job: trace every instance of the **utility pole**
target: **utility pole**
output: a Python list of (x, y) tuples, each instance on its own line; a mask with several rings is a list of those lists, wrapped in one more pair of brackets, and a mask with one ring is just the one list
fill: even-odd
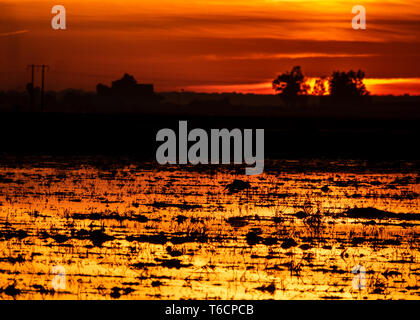
[(44, 91), (45, 73), (45, 69), (49, 70), (49, 66), (45, 65), (41, 65), (42, 73), (41, 93), (41, 112), (45, 111), (44, 110)]
[(30, 98), (30, 111), (32, 112), (34, 109), (34, 73), (36, 66), (37, 65), (31, 64), (33, 65), (28, 65), (27, 68), (31, 68), (31, 81), (29, 90)]
[(41, 85), (41, 112), (44, 111), (44, 101), (45, 81), (45, 70), (49, 70), (49, 66), (47, 65), (38, 65), (32, 64), (27, 67), (31, 69), (31, 85), (30, 92), (31, 98), (30, 96), (31, 104), (31, 111), (34, 111), (34, 91), (35, 87), (34, 80), (34, 76), (35, 70), (40, 69), (41, 69), (42, 74)]

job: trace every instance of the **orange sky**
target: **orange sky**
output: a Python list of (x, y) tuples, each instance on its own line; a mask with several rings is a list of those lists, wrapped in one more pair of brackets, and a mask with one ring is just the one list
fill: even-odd
[[(251, 0), (84, 0), (49, 1), (44, 0), (0, 0), (0, 89), (23, 89), (30, 76), (25, 65), (43, 63), (51, 66), (47, 76), (47, 89), (81, 88), (93, 90), (98, 82), (108, 83), (128, 72), (141, 82), (154, 83), (158, 91), (176, 90), (261, 92), (272, 93), (270, 82), (278, 74), (300, 64), (308, 77), (329, 76), (333, 70), (363, 69), (366, 73), (368, 89), (375, 94), (420, 94), (420, 0), (375, 1)], [(67, 31), (56, 31), (51, 28), (51, 8), (58, 3), (67, 8)], [(367, 30), (358, 31), (351, 29), (352, 9), (355, 4), (364, 5), (367, 11)]]

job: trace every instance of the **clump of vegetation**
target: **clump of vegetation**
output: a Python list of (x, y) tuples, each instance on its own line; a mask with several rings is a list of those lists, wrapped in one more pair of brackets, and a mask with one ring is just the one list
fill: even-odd
[(303, 221), (305, 225), (310, 231), (312, 237), (320, 237), (323, 230), (325, 226), (324, 219), (324, 215), (322, 211), (321, 203), (317, 202), (314, 207), (312, 203), (308, 198), (304, 203), (303, 210), (303, 217), (304, 215)]
[(329, 80), (330, 88), (330, 94), (334, 99), (347, 100), (353, 100), (357, 98), (365, 97), (369, 96), (369, 92), (364, 85), (363, 80), (365, 77), (365, 73), (359, 69), (357, 72), (351, 70), (347, 72), (340, 72), (338, 71), (334, 72)]
[(272, 81), (273, 88), (282, 98), (287, 106), (295, 106), (299, 96), (303, 96), (307, 94), (308, 89), (308, 85), (306, 84), (306, 80), (303, 74), (300, 66), (296, 66), (292, 68), (291, 72), (287, 72), (280, 75)]
[[(343, 71), (334, 71), (330, 77), (323, 77), (316, 80), (312, 87), (308, 80), (304, 75), (300, 66), (294, 66), (290, 72), (286, 72), (278, 76), (272, 83), (273, 89), (280, 95), (287, 107), (295, 107), (299, 101), (305, 105), (308, 95), (323, 96), (328, 94), (333, 102), (347, 103), (361, 102), (362, 101), (366, 102), (370, 95), (363, 81), (365, 77), (365, 73), (361, 70), (355, 71), (351, 70), (347, 72)], [(325, 85), (328, 84), (328, 91)]]
[(274, 282), (271, 283), (267, 285), (263, 285), (259, 287), (255, 288), (255, 289), (263, 292), (267, 292), (271, 294), (274, 294), (276, 290), (276, 287)]

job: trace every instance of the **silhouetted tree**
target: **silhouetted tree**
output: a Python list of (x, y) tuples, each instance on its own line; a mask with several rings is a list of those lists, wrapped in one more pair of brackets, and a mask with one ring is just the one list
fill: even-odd
[(111, 94), (111, 90), (108, 86), (104, 85), (101, 83), (99, 83), (96, 87), (97, 94), (100, 96), (110, 96)]
[(288, 107), (290, 105), (295, 105), (298, 97), (307, 94), (308, 86), (305, 82), (305, 78), (301, 70), (300, 66), (296, 66), (292, 68), (291, 72), (287, 72), (280, 75), (275, 79), (274, 79), (272, 84), (275, 91), (278, 92)]
[(363, 71), (359, 70), (355, 72), (351, 70), (348, 72), (341, 72), (337, 71), (333, 73), (329, 81), (330, 85), (330, 93), (331, 97), (335, 100), (353, 100), (364, 97), (369, 96), (369, 93), (366, 88), (363, 82), (365, 75)]

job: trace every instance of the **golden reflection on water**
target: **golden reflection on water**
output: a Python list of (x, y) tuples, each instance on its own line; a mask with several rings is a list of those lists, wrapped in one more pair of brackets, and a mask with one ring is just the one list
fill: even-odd
[[(287, 164), (257, 176), (237, 176), (227, 169), (193, 170), (189, 167), (157, 167), (151, 164), (133, 162), (126, 165), (110, 164), (99, 166), (88, 158), (78, 162), (51, 159), (20, 164), (6, 163), (0, 169), (0, 298), (5, 299), (279, 299), (415, 299), (420, 298), (419, 277), (419, 219), (354, 219), (342, 215), (347, 209), (369, 207), (400, 214), (419, 214), (420, 176), (415, 172), (366, 172), (310, 169), (301, 172), (289, 170)], [(51, 282), (55, 275), (51, 272), (54, 265), (64, 266), (66, 271), (66, 289), (53, 291)], [(225, 189), (226, 184), (238, 178), (250, 181), (252, 189), (230, 195)], [(366, 289), (352, 288), (354, 275), (350, 272), (357, 264), (366, 268)], [(302, 212), (319, 217), (318, 223), (310, 223), (296, 213)]]

